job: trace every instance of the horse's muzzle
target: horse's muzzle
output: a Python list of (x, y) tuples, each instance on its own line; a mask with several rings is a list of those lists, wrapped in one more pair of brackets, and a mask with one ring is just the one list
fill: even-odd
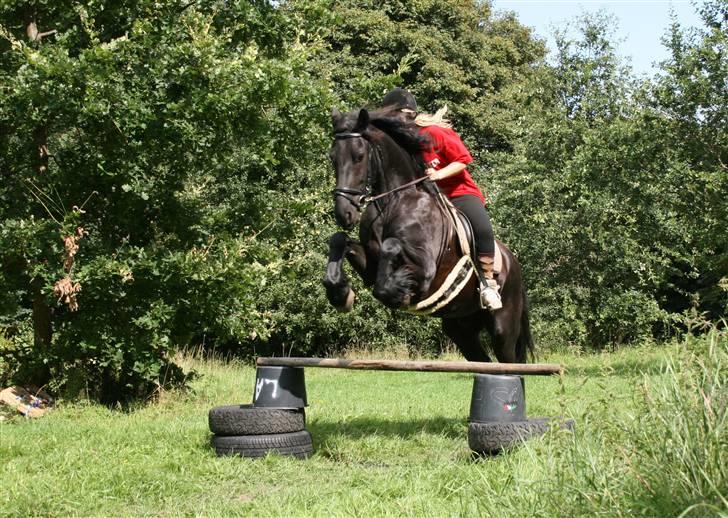
[(360, 215), (359, 211), (351, 202), (344, 198), (337, 198), (335, 203), (334, 214), (337, 224), (345, 230), (350, 230), (358, 223)]

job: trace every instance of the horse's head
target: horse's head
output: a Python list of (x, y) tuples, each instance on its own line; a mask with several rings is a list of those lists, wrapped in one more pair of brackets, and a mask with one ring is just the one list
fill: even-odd
[(336, 220), (339, 225), (347, 230), (352, 228), (359, 222), (361, 208), (371, 187), (371, 180), (369, 174), (371, 146), (368, 139), (369, 113), (365, 108), (357, 112), (342, 114), (335, 108), (332, 113), (332, 121), (335, 138), (330, 151), (330, 156), (336, 175), (336, 187), (334, 191), (335, 206), (334, 211)]

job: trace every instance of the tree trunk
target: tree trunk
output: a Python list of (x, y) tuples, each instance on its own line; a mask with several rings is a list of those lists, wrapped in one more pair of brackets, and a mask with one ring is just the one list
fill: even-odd
[[(46, 357), (50, 351), (52, 339), (52, 310), (48, 304), (42, 290), (44, 283), (42, 277), (35, 277), (31, 282), (33, 303), (32, 309), (34, 336), (34, 349), (41, 353), (41, 357)], [(46, 125), (41, 125), (34, 130), (32, 136), (34, 149), (32, 159), (33, 164), (38, 176), (43, 176), (48, 170), (48, 152), (47, 143), (48, 133)], [(36, 13), (28, 8), (25, 14), (26, 33), (30, 41), (36, 41), (40, 40), (38, 28), (36, 22)], [(40, 363), (34, 375), (33, 382), (43, 386), (50, 378), (50, 371), (46, 364)]]
[[(39, 276), (32, 280), (33, 308), (34, 349), (40, 353), (42, 357), (46, 357), (50, 353), (52, 337), (52, 311), (47, 303), (44, 294), (42, 293), (43, 281)], [(50, 372), (46, 364), (39, 363), (37, 370), (33, 375), (32, 382), (40, 386), (46, 384), (50, 378)]]

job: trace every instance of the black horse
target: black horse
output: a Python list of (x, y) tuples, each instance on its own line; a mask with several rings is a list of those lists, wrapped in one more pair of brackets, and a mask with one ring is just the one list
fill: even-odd
[[(352, 240), (342, 231), (330, 237), (328, 267), (323, 281), (329, 302), (340, 311), (350, 311), (354, 302), (354, 293), (343, 270), (343, 263), (346, 258), (380, 302), (391, 308), (411, 310), (441, 288), (462, 257), (453, 222), (449, 216), (434, 184), (426, 178), (421, 153), (422, 140), (413, 124), (402, 119), (396, 112), (362, 110), (346, 114), (333, 110), (332, 119), (335, 136), (330, 155), (336, 173), (335, 218), (342, 228), (349, 231), (359, 222), (359, 242)], [(443, 329), (468, 361), (491, 361), (480, 341), (480, 332), (485, 327), (492, 338), (492, 349), (499, 362), (525, 362), (529, 351), (533, 351), (526, 294), (520, 265), (511, 251), (499, 242), (504, 262), (497, 280), (500, 286), (503, 307), (493, 312), (479, 308), (477, 275), (470, 275), (461, 282), (461, 291), (446, 305), (430, 314), (441, 317)]]

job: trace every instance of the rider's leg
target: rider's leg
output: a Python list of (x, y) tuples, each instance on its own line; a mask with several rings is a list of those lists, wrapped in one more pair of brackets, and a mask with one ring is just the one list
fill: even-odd
[(451, 199), (452, 203), (467, 216), (472, 225), (475, 238), (479, 266), (485, 281), (481, 287), (481, 306), (492, 310), (502, 308), (497, 282), (494, 279), (494, 267), (495, 247), (493, 230), (489, 216), (482, 202), (478, 197), (470, 195), (456, 197)]

